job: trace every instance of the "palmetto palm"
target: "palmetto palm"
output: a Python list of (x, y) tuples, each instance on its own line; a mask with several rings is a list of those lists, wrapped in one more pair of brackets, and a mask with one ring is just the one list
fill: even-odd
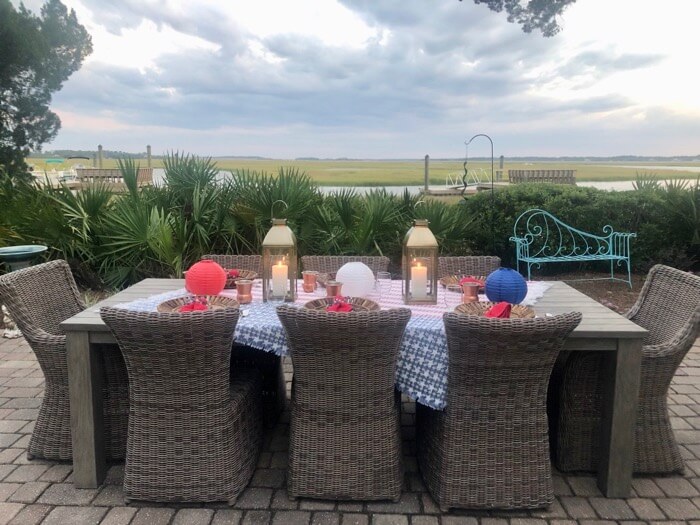
[(289, 224), (296, 233), (300, 243), (305, 243), (305, 235), (303, 231), (309, 212), (323, 200), (317, 187), (307, 175), (294, 168), (281, 168), (276, 176), (248, 170), (235, 170), (227, 187), (233, 197), (234, 215), (239, 222), (244, 236), (249, 240), (252, 250), (259, 250), (265, 235), (271, 224), (272, 217), (288, 219)]

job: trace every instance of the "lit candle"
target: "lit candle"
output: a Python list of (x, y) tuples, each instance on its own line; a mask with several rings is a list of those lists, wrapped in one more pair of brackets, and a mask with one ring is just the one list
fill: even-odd
[(416, 265), (411, 267), (411, 294), (414, 299), (422, 300), (427, 299), (427, 267), (418, 262)]
[(283, 296), (286, 294), (287, 286), (286, 286), (288, 274), (288, 266), (279, 261), (278, 264), (272, 267), (272, 291), (274, 296)]

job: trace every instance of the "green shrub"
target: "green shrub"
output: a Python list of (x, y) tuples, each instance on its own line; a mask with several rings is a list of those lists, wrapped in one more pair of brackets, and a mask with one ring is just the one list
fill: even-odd
[[(697, 230), (697, 223), (690, 219), (685, 227), (679, 227), (679, 213), (673, 212), (682, 208), (673, 200), (697, 199), (698, 195), (693, 195), (688, 191), (679, 195), (672, 191), (662, 190), (618, 192), (612, 192), (590, 188), (549, 185), (528, 184), (512, 186), (495, 192), (492, 199), (490, 193), (484, 192), (466, 199), (467, 214), (473, 219), (469, 232), (470, 249), (475, 253), (486, 254), (492, 253), (501, 257), (504, 265), (515, 266), (515, 252), (513, 244), (509, 240), (517, 217), (523, 212), (532, 208), (542, 208), (578, 230), (603, 236), (603, 227), (608, 224), (616, 231), (637, 233), (637, 237), (631, 241), (632, 264), (635, 269), (644, 271), (654, 264), (660, 262), (686, 267), (690, 264), (695, 256), (692, 240)], [(492, 210), (495, 249), (491, 250), (491, 216)]]
[[(164, 186), (136, 188), (135, 177), (139, 166), (126, 160), (119, 165), (128, 183), (127, 193), (113, 194), (103, 186), (92, 186), (73, 193), (66, 188), (50, 189), (8, 180), (0, 181), (0, 245), (40, 243), (50, 246), (47, 258), (67, 258), (83, 284), (95, 287), (101, 283), (117, 288), (147, 277), (175, 277), (206, 253), (258, 253), (273, 216), (287, 218), (298, 239), (299, 254), (378, 254), (390, 257), (394, 268), (399, 267), (403, 239), (414, 218), (427, 218), (443, 255), (490, 254), (501, 256), (505, 266), (515, 266), (514, 247), (510, 240), (516, 218), (530, 208), (543, 208), (577, 229), (599, 235), (607, 223), (616, 231), (638, 233), (632, 241), (632, 265), (641, 272), (658, 261), (687, 269), (697, 263), (700, 247), (700, 184), (675, 183), (667, 185), (640, 183), (637, 191), (613, 192), (569, 186), (543, 185), (514, 185), (493, 193), (483, 192), (451, 205), (432, 199), (421, 202), (419, 196), (409, 194), (395, 195), (378, 188), (360, 196), (350, 188), (324, 195), (308, 176), (292, 168), (281, 168), (276, 175), (237, 170), (229, 180), (219, 182), (218, 171), (211, 159), (175, 153), (167, 157)], [(573, 268), (562, 265), (545, 265), (544, 270), (554, 272)]]

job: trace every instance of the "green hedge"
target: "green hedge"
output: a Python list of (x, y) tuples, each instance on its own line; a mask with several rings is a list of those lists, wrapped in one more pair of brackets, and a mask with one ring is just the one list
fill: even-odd
[[(350, 189), (325, 195), (305, 174), (283, 167), (275, 174), (242, 171), (223, 183), (215, 183), (217, 168), (211, 160), (173, 154), (166, 160), (166, 186), (138, 189), (135, 184), (136, 166), (126, 161), (121, 167), (130, 191), (115, 196), (107, 188), (96, 186), (74, 193), (64, 188), (52, 190), (6, 180), (0, 183), (0, 246), (39, 243), (50, 246), (47, 258), (64, 258), (70, 262), (80, 280), (88, 286), (122, 287), (146, 277), (175, 277), (206, 253), (257, 253), (273, 216), (286, 217), (298, 237), (299, 254), (379, 254), (391, 257), (395, 270), (399, 268), (402, 240), (414, 218), (428, 218), (443, 255), (498, 254), (505, 265), (514, 266), (514, 247), (509, 241), (516, 218), (528, 208), (543, 208), (580, 230), (599, 234), (607, 223), (617, 231), (637, 232), (638, 237), (632, 241), (632, 260), (635, 270), (644, 271), (652, 264), (661, 262), (688, 269), (696, 262), (700, 240), (698, 233), (699, 188), (676, 184), (669, 187), (654, 186), (631, 192), (607, 192), (588, 188), (542, 185), (518, 185), (495, 191), (481, 193), (454, 204), (428, 199), (421, 204), (419, 196), (406, 194), (396, 196), (378, 188), (362, 196)], [(547, 272), (572, 269), (561, 265), (546, 265)]]
[[(653, 264), (664, 263), (687, 269), (691, 267), (697, 258), (699, 245), (697, 241), (698, 221), (691, 213), (686, 214), (680, 213), (679, 200), (690, 206), (692, 202), (699, 210), (698, 192), (693, 189), (684, 189), (680, 197), (662, 187), (656, 190), (615, 192), (579, 187), (552, 185), (531, 184), (512, 186), (494, 193), (483, 192), (465, 200), (466, 215), (474, 218), (469, 233), (470, 249), (476, 253), (494, 253), (502, 258), (504, 265), (515, 265), (514, 247), (509, 241), (516, 219), (524, 210), (541, 207), (568, 224), (580, 230), (595, 234), (602, 235), (604, 225), (611, 225), (615, 231), (637, 233), (637, 238), (631, 240), (631, 262), (636, 271), (645, 271)], [(491, 239), (492, 211), (495, 249), (491, 250)]]

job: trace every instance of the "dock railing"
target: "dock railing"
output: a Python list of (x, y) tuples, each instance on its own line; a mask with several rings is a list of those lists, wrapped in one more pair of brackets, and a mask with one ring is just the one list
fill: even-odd
[(517, 169), (515, 170), (509, 169), (508, 174), (510, 183), (542, 183), (565, 184), (576, 185), (576, 170), (539, 170)]

